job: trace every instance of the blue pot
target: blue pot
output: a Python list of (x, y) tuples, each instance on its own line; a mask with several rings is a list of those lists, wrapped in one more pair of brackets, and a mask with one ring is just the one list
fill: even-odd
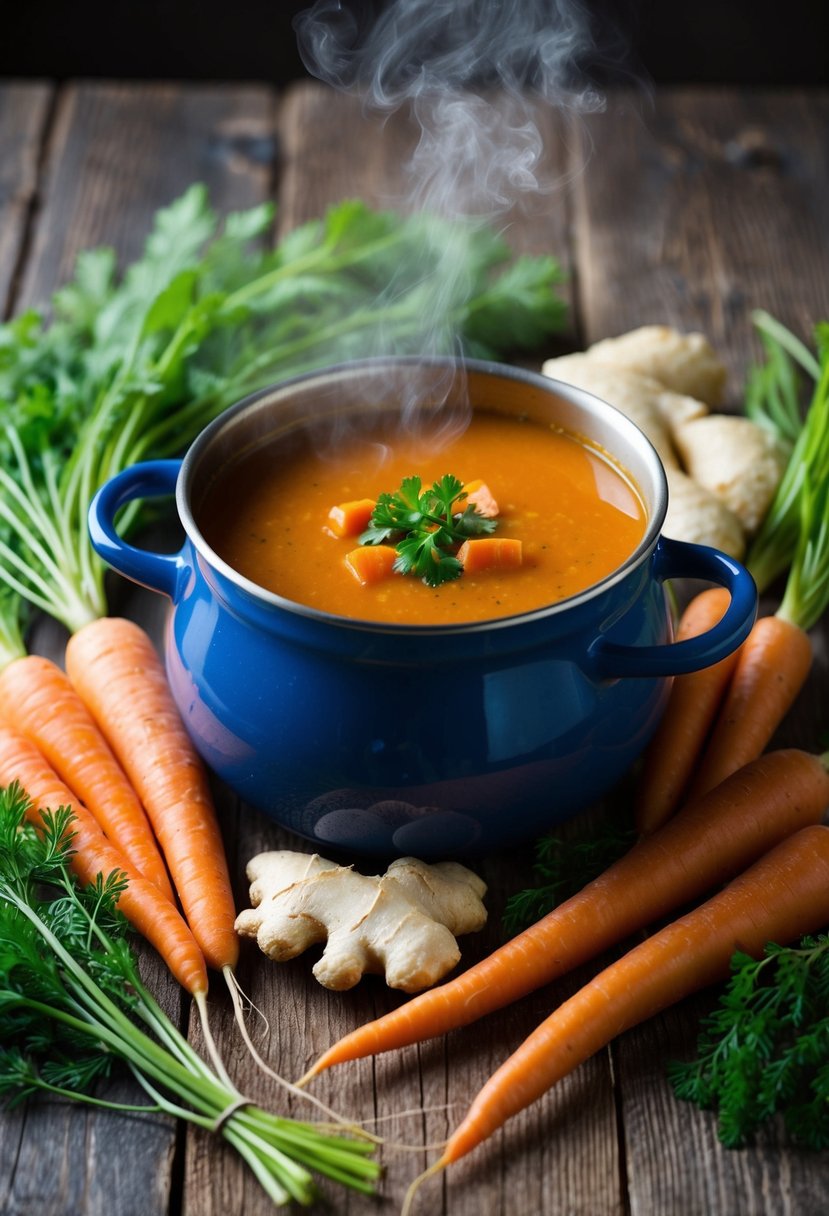
[[(280, 384), (237, 404), (204, 430), (182, 461), (153, 461), (131, 467), (104, 485), (90, 508), (90, 527), (94, 548), (120, 573), (171, 598), (165, 644), (167, 672), (176, 701), (201, 756), (242, 798), (322, 849), (338, 847), (369, 854), (414, 854), (425, 858), (511, 847), (570, 817), (610, 789), (641, 754), (663, 711), (672, 676), (715, 663), (744, 641), (756, 614), (753, 579), (739, 563), (711, 548), (680, 543), (660, 536), (668, 500), (664, 469), (646, 437), (618, 411), (580, 390), (504, 365), (446, 360), (383, 359), (343, 365)], [(217, 472), (235, 454), (270, 437), (311, 425), (320, 433), (385, 407), (414, 385), (420, 408), (452, 412), (461, 401), (554, 422), (608, 450), (636, 480), (650, 520), (641, 545), (619, 569), (585, 592), (541, 610), (496, 621), (440, 627), (388, 625), (342, 618), (298, 605), (260, 588), (228, 566), (205, 542), (195, 518)], [(174, 494), (187, 539), (172, 556), (140, 550), (120, 539), (113, 522), (119, 509), (133, 499)], [(725, 585), (733, 599), (718, 626), (698, 638), (674, 644), (663, 582), (680, 576)]]

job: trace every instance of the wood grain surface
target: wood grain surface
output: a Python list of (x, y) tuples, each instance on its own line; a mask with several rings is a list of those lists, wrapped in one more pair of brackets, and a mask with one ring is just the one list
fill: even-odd
[[(580, 120), (542, 109), (534, 112), (544, 145), (545, 194), (499, 218), (515, 250), (553, 253), (569, 271), (567, 331), (535, 360), (644, 322), (662, 321), (707, 332), (729, 364), (729, 406), (739, 408), (742, 374), (759, 349), (751, 334), (750, 309), (764, 306), (806, 339), (813, 320), (829, 316), (827, 94), (698, 89), (610, 97), (605, 112)], [(277, 235), (320, 213), (329, 203), (357, 195), (373, 205), (407, 207), (410, 187), (407, 166), (418, 136), (405, 114), (379, 120), (366, 115), (357, 102), (303, 82), (281, 97), (265, 86), (71, 84), (58, 89), (44, 85), (0, 85), (0, 296), (7, 313), (47, 301), (83, 247), (109, 243), (125, 261), (139, 253), (153, 212), (196, 180), (207, 183), (215, 207), (222, 212), (272, 197), (277, 203)], [(698, 1018), (712, 998), (708, 993), (622, 1037), (420, 1195), (417, 1212), (453, 1216), (739, 1216), (820, 1212), (829, 1194), (828, 1157), (793, 1150), (775, 1130), (749, 1149), (729, 1153), (718, 1144), (714, 1117), (676, 1101), (664, 1077), (665, 1061), (691, 1052)], [(39, 1101), (0, 1116), (0, 1211), (9, 1216), (262, 1216), (271, 1207), (251, 1176), (217, 1139), (153, 1116), (124, 1117)], [(370, 1123), (387, 1139), (379, 1198), (370, 1201), (324, 1184), (319, 1210), (361, 1215), (397, 1212), (408, 1184), (431, 1157), (485, 1079), (538, 1022), (591, 971), (587, 968), (460, 1033), (323, 1075), (313, 1092), (339, 1110)], [(308, 958), (276, 967), (246, 948), (238, 971), (241, 984), (263, 1016), (250, 1022), (258, 1046), (276, 1072), (294, 1080), (332, 1039), (400, 1001), (376, 978), (345, 995), (326, 992), (311, 978)], [(263, 847), (305, 847), (215, 784), (239, 907), (247, 904), (244, 862)], [(219, 1047), (242, 1091), (291, 1115), (308, 1111), (250, 1064), (217, 981), (210, 1008)], [(815, 631), (816, 670), (780, 734), (782, 742), (825, 748), (829, 726), (829, 666), (826, 625)], [(461, 944), (467, 964), (502, 941), (501, 915), (507, 895), (530, 881), (531, 849), (483, 860), (479, 868), (489, 885), (489, 927)], [(132, 614), (160, 637), (163, 600), (112, 582), (112, 608)], [(189, 1012), (149, 951), (143, 951), (142, 968), (170, 1013), (185, 1020)], [(32, 647), (60, 658), (62, 631), (44, 622), (35, 631)], [(625, 783), (609, 801), (622, 808), (630, 790)], [(136, 1090), (125, 1078), (112, 1086), (135, 1099)]]

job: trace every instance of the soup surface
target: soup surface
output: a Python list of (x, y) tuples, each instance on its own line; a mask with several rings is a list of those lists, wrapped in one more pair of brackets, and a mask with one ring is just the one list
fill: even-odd
[[(615, 570), (632, 553), (644, 534), (646, 523), (642, 502), (630, 479), (603, 454), (555, 428), (494, 413), (476, 412), (465, 432), (436, 449), (422, 439), (365, 437), (345, 442), (332, 457), (323, 458), (308, 447), (286, 449), (274, 441), (242, 457), (219, 474), (196, 517), (204, 537), (219, 556), (254, 583), (295, 602), (348, 618), (407, 624), (445, 624), (496, 618), (541, 608), (582, 591)], [(332, 536), (327, 526), (329, 510), (337, 504), (395, 492), (405, 477), (419, 475), (425, 488), (448, 473), (465, 483), (483, 479), (499, 507), (496, 537), (518, 538), (522, 543), (522, 564), (517, 568), (483, 570), (431, 588), (416, 576), (393, 573), (371, 585), (362, 585), (349, 569), (345, 557), (359, 545), (359, 538)]]

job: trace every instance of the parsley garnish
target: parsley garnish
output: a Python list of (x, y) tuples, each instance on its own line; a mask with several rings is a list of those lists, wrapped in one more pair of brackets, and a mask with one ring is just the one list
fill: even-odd
[(405, 477), (396, 493), (384, 493), (379, 496), (368, 527), (360, 537), (360, 543), (366, 545), (392, 543), (398, 552), (393, 568), (399, 573), (415, 575), (432, 587), (459, 577), (464, 568), (456, 555), (461, 544), (471, 537), (492, 534), (498, 521), (482, 516), (471, 503), (459, 511), (458, 506), (467, 497), (461, 481), (452, 475), (444, 475), (427, 490), (423, 491), (421, 478), (417, 476)]

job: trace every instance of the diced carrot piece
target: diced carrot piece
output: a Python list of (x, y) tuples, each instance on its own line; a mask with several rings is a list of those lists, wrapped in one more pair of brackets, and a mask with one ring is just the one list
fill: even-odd
[(504, 569), (521, 567), (522, 562), (522, 541), (514, 538), (484, 537), (465, 541), (459, 550), (457, 555), (466, 573), (473, 573), (489, 569)]
[(397, 554), (394, 547), (385, 545), (365, 545), (350, 551), (346, 556), (345, 561), (348, 568), (357, 580), (364, 586), (370, 585), (380, 581), (393, 573), (393, 567)]
[(471, 505), (476, 509), (477, 513), (487, 518), (496, 518), (499, 513), (499, 506), (492, 493), (486, 483), (480, 479), (476, 479), (466, 483), (464, 487), (467, 497), (456, 501), (455, 506), (456, 510), (461, 511), (465, 510), (467, 506)]
[(370, 518), (376, 504), (374, 500), (368, 498), (338, 504), (331, 508), (327, 518), (327, 530), (334, 536), (340, 538), (356, 536), (360, 535), (368, 526)]

